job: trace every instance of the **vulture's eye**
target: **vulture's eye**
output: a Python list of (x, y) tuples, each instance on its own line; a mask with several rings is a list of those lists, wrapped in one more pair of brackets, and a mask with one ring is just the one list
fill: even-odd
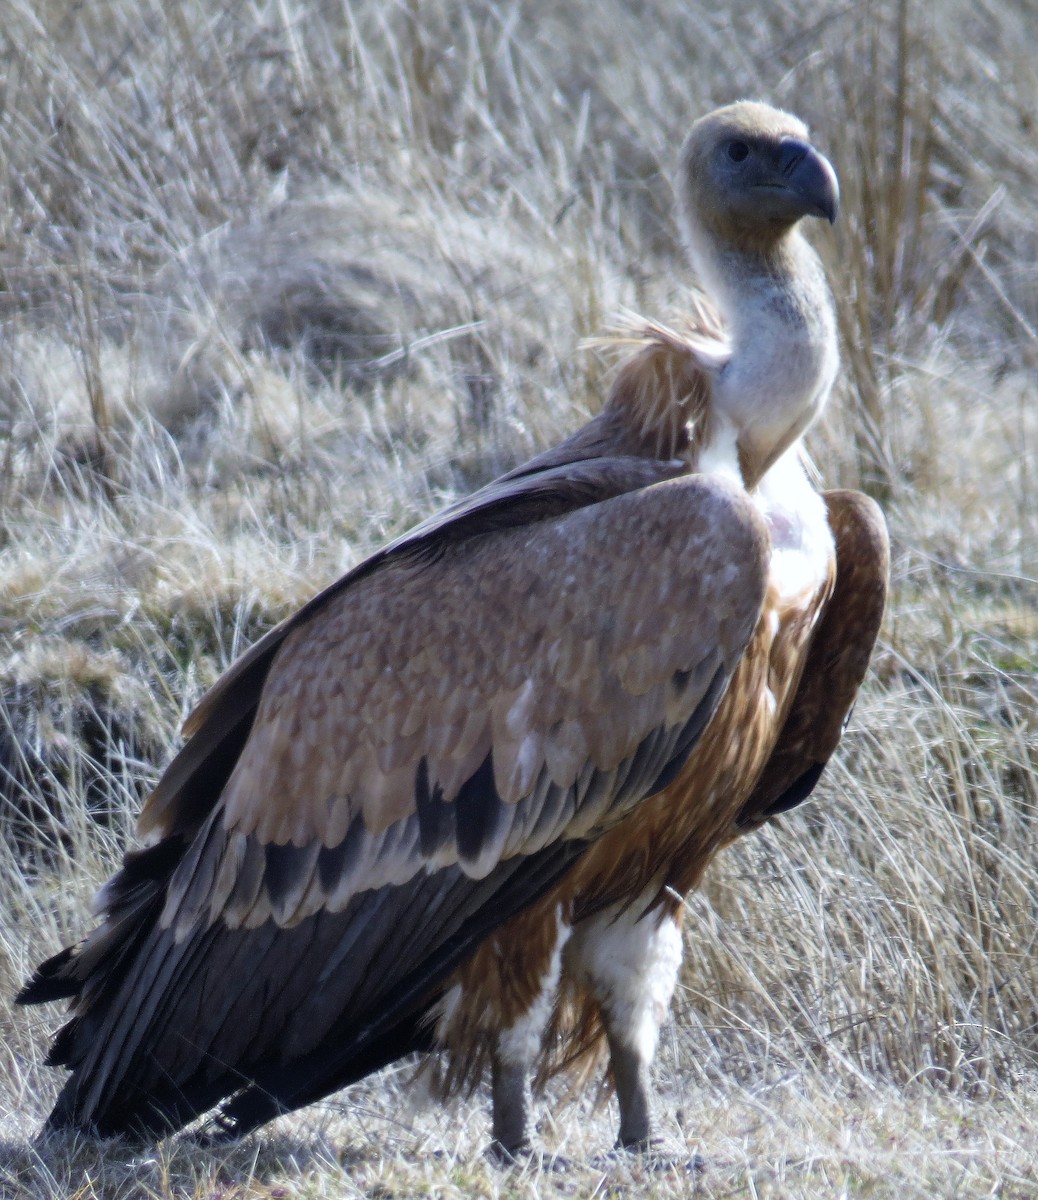
[(736, 140), (729, 143), (727, 148), (727, 152), (729, 159), (735, 162), (742, 162), (749, 156), (749, 147), (745, 142)]

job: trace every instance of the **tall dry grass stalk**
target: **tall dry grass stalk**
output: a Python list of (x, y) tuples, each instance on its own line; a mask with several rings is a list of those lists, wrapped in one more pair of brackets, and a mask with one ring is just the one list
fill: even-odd
[(543, 1136), (579, 1166), (499, 1176), (478, 1158), (485, 1131), (479, 1106), (416, 1116), (405, 1109), (406, 1072), (392, 1072), (231, 1152), (175, 1144), (137, 1154), (81, 1144), (28, 1144), (59, 1082), (41, 1060), (56, 1015), (14, 1011), (10, 996), (33, 962), (84, 928), (90, 897), (130, 840), (133, 811), (176, 746), (176, 729), (203, 689), (259, 634), (382, 540), (572, 429), (602, 402), (610, 367), (576, 347), (625, 305), (665, 317), (688, 283), (671, 214), (670, 171), (687, 122), (710, 105), (753, 94), (799, 111), (839, 166), (845, 202), (835, 234), (820, 237), (838, 300), (846, 370), (836, 406), (811, 443), (826, 482), (862, 484), (884, 498), (896, 546), (892, 604), (875, 668), (840, 756), (811, 806), (730, 850), (690, 904), (688, 970), (661, 1068), (668, 1139), (682, 1157), (698, 1146), (710, 1163), (697, 1195), (1033, 1195), (1038, 972), (1035, 959), (1038, 527), (1035, 384), (1038, 134), (1033, 118), (1038, 12), (1022, 0), (932, 6), (911, 2), (738, 4), (714, 11), (673, 4), (344, 3), (340, 1), (7, 3), (0, 29), (0, 758), (0, 1182), (3, 1197), (361, 1195), (688, 1194), (688, 1177), (600, 1159), (612, 1120), (583, 1106), (551, 1106)]

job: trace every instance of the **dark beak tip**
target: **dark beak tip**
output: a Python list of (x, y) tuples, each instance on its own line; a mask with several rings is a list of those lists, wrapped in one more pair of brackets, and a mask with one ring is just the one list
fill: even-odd
[(838, 216), (840, 195), (839, 182), (832, 164), (808, 141), (790, 136), (781, 140), (778, 156), (778, 171), (781, 178), (800, 196), (804, 215), (823, 217), (832, 225)]
[(799, 167), (798, 173), (803, 187), (805, 197), (815, 202), (817, 215), (825, 218), (831, 226), (836, 222), (840, 207), (840, 193), (839, 182), (834, 169), (828, 159), (812, 148), (810, 153)]

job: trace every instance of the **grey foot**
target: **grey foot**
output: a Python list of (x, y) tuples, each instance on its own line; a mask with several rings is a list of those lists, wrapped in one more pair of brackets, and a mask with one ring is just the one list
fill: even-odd
[(651, 1089), (649, 1076), (650, 1064), (640, 1053), (613, 1030), (607, 1027), (611, 1066), (620, 1113), (617, 1147), (636, 1150), (652, 1147)]
[(486, 1148), (485, 1155), (494, 1166), (502, 1169), (535, 1167), (542, 1172), (553, 1174), (564, 1174), (573, 1170), (573, 1162), (564, 1156), (537, 1149), (529, 1142), (525, 1142), (513, 1149), (508, 1149), (496, 1140)]
[(516, 1144), (509, 1146), (496, 1137), (486, 1149), (485, 1153), (487, 1158), (496, 1166), (505, 1168), (524, 1165), (531, 1157), (533, 1153), (533, 1145), (529, 1139), (525, 1139)]
[(527, 1066), (496, 1057), (492, 1064), (492, 1128), (493, 1140), (490, 1149), (501, 1162), (508, 1164), (529, 1156), (532, 1150), (533, 1119), (532, 1114), (532, 1097)]
[(617, 1142), (612, 1151), (605, 1157), (596, 1159), (594, 1165), (600, 1169), (608, 1169), (609, 1166), (632, 1162), (632, 1156), (638, 1156), (636, 1160), (639, 1167), (652, 1172), (667, 1172), (689, 1175), (701, 1173), (707, 1168), (703, 1157), (697, 1153), (687, 1157), (666, 1152), (664, 1139), (648, 1138), (641, 1141), (628, 1143)]
[(614, 1151), (623, 1151), (640, 1154), (651, 1154), (659, 1151), (663, 1144), (663, 1140), (649, 1135), (625, 1139), (621, 1133), (614, 1146)]

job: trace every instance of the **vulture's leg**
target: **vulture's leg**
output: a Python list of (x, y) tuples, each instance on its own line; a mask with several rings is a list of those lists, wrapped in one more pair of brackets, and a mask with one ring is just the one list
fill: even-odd
[[(562, 966), (562, 952), (571, 931), (560, 911), (556, 911), (554, 925), (549, 918), (537, 922), (542, 944), (534, 954), (527, 942), (527, 960), (538, 964), (536, 970), (528, 975), (511, 977), (509, 991), (513, 1001), (522, 998), (518, 1015), (513, 1011), (507, 1024), (502, 1021), (495, 1039), (492, 1062), (493, 1150), (499, 1157), (510, 1160), (531, 1151), (534, 1127), (531, 1079), (555, 1002)], [(504, 962), (499, 962), (502, 981), (504, 976)]]
[(567, 963), (573, 962), (583, 982), (598, 1005), (609, 1046), (611, 1066), (621, 1115), (617, 1146), (635, 1150), (648, 1148), (652, 1140), (651, 1071), (660, 1029), (674, 991), (682, 956), (680, 913), (656, 910), (643, 915), (645, 908), (637, 902), (622, 911), (608, 910), (577, 926), (568, 948)]
[(655, 1050), (655, 1028), (652, 1032), (653, 1045), (651, 1051), (638, 1044), (629, 1044), (625, 1039), (628, 1032), (607, 1019), (606, 1028), (610, 1054), (610, 1060), (620, 1112), (620, 1121), (616, 1147), (634, 1150), (647, 1149), (652, 1142), (651, 1064)]
[(531, 1079), (532, 1061), (515, 1061), (503, 1053), (499, 1042), (492, 1061), (492, 1094), (493, 1114), (492, 1118), (493, 1148), (498, 1157), (508, 1160), (522, 1156), (532, 1149), (533, 1121)]

